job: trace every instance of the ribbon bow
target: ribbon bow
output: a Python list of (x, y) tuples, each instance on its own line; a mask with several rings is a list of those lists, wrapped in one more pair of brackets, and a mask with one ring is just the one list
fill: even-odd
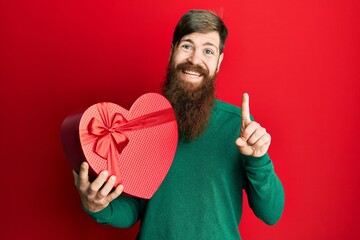
[(128, 138), (123, 132), (137, 130), (154, 126), (176, 120), (172, 109), (170, 108), (147, 114), (131, 120), (129, 121), (124, 118), (122, 114), (116, 113), (111, 117), (109, 111), (108, 112), (109, 107), (107, 102), (106, 102), (96, 104), (97, 109), (101, 118), (100, 120), (94, 117), (89, 121), (87, 128), (88, 133), (80, 135), (85, 145), (94, 142), (94, 153), (107, 160), (107, 170), (109, 171), (109, 175), (116, 175), (118, 180), (116, 181), (121, 183), (122, 179), (119, 165), (117, 161), (118, 157), (122, 152), (129, 142)]

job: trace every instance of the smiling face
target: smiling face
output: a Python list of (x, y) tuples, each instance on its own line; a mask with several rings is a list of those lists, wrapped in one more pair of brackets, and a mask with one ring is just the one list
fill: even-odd
[(171, 61), (170, 62), (177, 71), (178, 78), (182, 81), (188, 82), (190, 86), (196, 88), (203, 82), (205, 78), (214, 78), (219, 69), (223, 57), (223, 53), (220, 53), (219, 44), (220, 46), (220, 38), (218, 32), (214, 31), (206, 33), (195, 32), (184, 36), (177, 45), (172, 47)]
[(215, 99), (215, 79), (223, 57), (219, 50), (219, 34), (215, 32), (202, 33), (194, 32), (183, 37), (172, 49), (170, 60), (168, 67), (167, 77), (163, 87), (163, 94), (173, 106), (177, 119), (180, 137), (185, 140), (192, 140), (198, 137), (206, 129), (211, 112)]

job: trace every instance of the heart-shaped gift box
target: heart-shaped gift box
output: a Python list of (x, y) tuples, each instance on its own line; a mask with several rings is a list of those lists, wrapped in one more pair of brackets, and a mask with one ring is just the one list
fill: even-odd
[(129, 110), (113, 103), (103, 102), (95, 104), (83, 111), (76, 112), (65, 118), (61, 127), (61, 135), (64, 152), (72, 168), (78, 173), (82, 162), (87, 161), (90, 167), (89, 176), (92, 181), (103, 170), (109, 170), (109, 175), (116, 175), (117, 179), (115, 186), (120, 184), (124, 185), (124, 193), (141, 198), (150, 199), (162, 183), (172, 163), (176, 150), (178, 138), (177, 124), (173, 110), (166, 98), (159, 94), (153, 93), (147, 93), (138, 98)]

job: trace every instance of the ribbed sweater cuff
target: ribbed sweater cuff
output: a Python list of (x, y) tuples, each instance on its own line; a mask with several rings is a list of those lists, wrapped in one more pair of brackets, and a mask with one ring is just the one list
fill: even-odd
[(255, 167), (255, 168), (264, 166), (270, 161), (271, 161), (269, 156), (268, 153), (267, 153), (260, 157), (256, 157), (243, 155), (243, 156), (245, 160), (245, 165), (249, 167)]

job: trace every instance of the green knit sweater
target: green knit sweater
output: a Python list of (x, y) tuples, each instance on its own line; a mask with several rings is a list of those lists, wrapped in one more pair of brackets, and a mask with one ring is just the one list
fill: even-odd
[(217, 100), (212, 113), (207, 130), (194, 141), (189, 143), (179, 142), (173, 163), (161, 186), (152, 198), (148, 201), (134, 198), (121, 196), (113, 201), (110, 205), (101, 211), (94, 213), (86, 211), (97, 222), (123, 228), (133, 226), (140, 218), (141, 224), (138, 239), (145, 240), (151, 239), (160, 240), (206, 240), (241, 239), (238, 229), (242, 213), (243, 188), (247, 192), (250, 207), (258, 218), (270, 225), (275, 224), (281, 217), (284, 205), (284, 193), (282, 185), (274, 171), (272, 162), (267, 154), (262, 157), (258, 158), (241, 155), (235, 143), (235, 139), (239, 136), (241, 119), (241, 110), (234, 106)]

